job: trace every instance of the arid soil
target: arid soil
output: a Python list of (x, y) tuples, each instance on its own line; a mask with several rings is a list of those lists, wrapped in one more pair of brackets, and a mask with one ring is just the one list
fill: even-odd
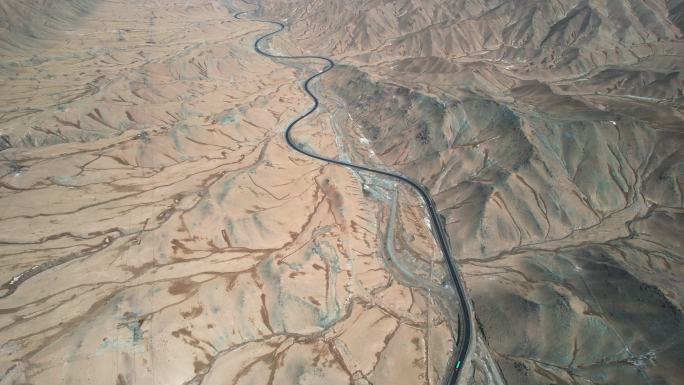
[(682, 383), (684, 348), (684, 242), (684, 76), (684, 3), (680, 1), (519, 0), (399, 1), (262, 1), (260, 11), (264, 18), (287, 20), (289, 32), (273, 40), (280, 51), (329, 55), (340, 65), (324, 77), (318, 87), (329, 111), (334, 111), (336, 132), (351, 159), (406, 174), (428, 185), (446, 222), (453, 253), (463, 271), (473, 304), (479, 334), (468, 371), (470, 384), (676, 384)]
[(282, 130), (311, 104), (300, 83), (323, 65), (317, 60), (271, 60), (255, 53), (251, 43), (274, 26), (232, 16), (238, 10), (289, 25), (267, 45), (273, 53), (330, 55), (338, 65), (313, 85), (321, 100), (320, 112), (297, 127), (295, 137), (311, 151), (401, 173), (428, 185), (446, 225), (453, 255), (462, 271), (473, 307), (477, 334), (460, 384), (583, 385), (680, 384), (684, 375), (684, 74), (684, 3), (680, 0), (400, 0), (266, 0), (259, 2), (104, 0), (4, 0), (0, 7), (0, 384), (440, 384), (452, 369), (459, 311), (421, 202), (410, 189), (389, 180), (312, 160), (290, 149)]
[[(447, 372), (458, 324), (450, 306), (454, 294), (444, 286), (444, 266), (427, 224), (424, 209), (413, 194), (395, 183), (312, 160), (291, 150), (283, 138), (283, 128), (311, 103), (299, 83), (321, 63), (273, 61), (253, 52), (252, 42), (273, 27), (263, 23), (233, 18), (232, 11), (253, 9), (250, 5), (207, 1), (81, 0), (31, 1), (7, 0), (0, 4), (0, 380), (0, 384), (439, 384)], [(305, 122), (296, 132), (303, 144), (334, 156), (347, 156), (344, 141), (353, 137), (336, 135), (338, 113), (330, 109)]]

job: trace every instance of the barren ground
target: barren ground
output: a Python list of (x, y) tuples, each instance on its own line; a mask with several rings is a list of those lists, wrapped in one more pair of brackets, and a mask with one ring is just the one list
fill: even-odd
[[(0, 158), (0, 384), (345, 384), (349, 383), (398, 384), (439, 383), (452, 347), (453, 321), (447, 321), (439, 296), (426, 289), (441, 284), (443, 268), (417, 198), (395, 185), (306, 158), (290, 150), (283, 139), (283, 127), (310, 104), (299, 83), (318, 64), (274, 62), (252, 52), (252, 41), (272, 27), (261, 23), (234, 19), (225, 4), (214, 1), (171, 2), (128, 0), (52, 3), (9, 1), (2, 5), (4, 31), (0, 63)], [(302, 140), (322, 151), (338, 152), (329, 112), (301, 126)]]

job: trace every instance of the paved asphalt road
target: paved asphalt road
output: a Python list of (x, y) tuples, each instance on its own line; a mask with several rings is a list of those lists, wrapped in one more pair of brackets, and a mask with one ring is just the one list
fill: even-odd
[[(290, 123), (285, 132), (287, 143), (295, 150), (305, 155), (322, 161), (389, 177), (408, 184), (419, 194), (426, 205), (435, 234), (437, 240), (448, 268), (449, 274), (458, 294), (461, 310), (461, 322), (458, 350), (449, 372), (445, 377), (449, 379), (445, 383), (451, 385), (456, 385), (468, 352), (471, 338), (471, 316), (468, 301), (464, 287), (453, 261), (441, 219), (438, 215), (434, 201), (425, 186), (402, 175), (325, 157), (307, 151), (297, 146), (292, 137), (292, 130), (295, 125), (313, 113), (319, 105), (319, 101), (310, 88), (311, 81), (331, 70), (335, 64), (330, 58), (318, 56), (286, 56), (274, 55), (264, 51), (259, 46), (262, 40), (266, 39), (282, 31), (284, 27), (283, 23), (266, 20), (250, 19), (255, 21), (273, 24), (277, 29), (258, 38), (253, 44), (255, 51), (267, 57), (279, 59), (319, 59), (325, 62), (326, 66), (319, 72), (308, 78), (304, 83), (304, 89), (314, 101), (313, 106)], [(239, 19), (245, 12), (235, 13), (235, 17)]]

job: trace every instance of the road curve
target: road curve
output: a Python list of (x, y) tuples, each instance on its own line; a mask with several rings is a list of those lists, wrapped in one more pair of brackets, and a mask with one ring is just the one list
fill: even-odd
[[(297, 146), (292, 137), (292, 130), (295, 125), (316, 111), (320, 102), (310, 88), (311, 81), (331, 70), (335, 64), (332, 60), (326, 57), (309, 55), (297, 56), (275, 55), (268, 53), (260, 48), (260, 42), (280, 32), (285, 28), (282, 23), (274, 21), (255, 19), (250, 20), (272, 24), (278, 26), (276, 30), (261, 36), (255, 40), (253, 46), (256, 52), (269, 58), (282, 59), (318, 59), (323, 61), (327, 64), (322, 70), (306, 79), (304, 83), (304, 89), (314, 102), (312, 107), (292, 121), (285, 130), (285, 137), (288, 145), (301, 154), (326, 162), (389, 177), (408, 184), (419, 194), (427, 207), (433, 229), (447, 266), (450, 276), (458, 295), (461, 309), (462, 325), (458, 344), (459, 348), (449, 372), (445, 377), (449, 379), (445, 383), (451, 385), (457, 384), (461, 370), (468, 354), (472, 333), (472, 326), (471, 313), (465, 289), (457, 269), (452, 259), (443, 224), (437, 212), (435, 203), (425, 186), (400, 174), (377, 169), (325, 157), (307, 151)], [(233, 16), (238, 19), (247, 12), (238, 12)]]

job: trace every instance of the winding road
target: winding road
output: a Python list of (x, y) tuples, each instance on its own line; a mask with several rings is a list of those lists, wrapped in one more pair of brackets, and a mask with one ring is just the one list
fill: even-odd
[[(440, 247), (448, 269), (450, 277), (458, 295), (461, 309), (461, 325), (457, 351), (449, 371), (445, 376), (448, 380), (443, 383), (451, 385), (457, 384), (461, 370), (468, 354), (472, 333), (472, 322), (470, 309), (464, 286), (452, 258), (443, 224), (438, 215), (434, 201), (425, 186), (400, 174), (372, 168), (335, 159), (327, 158), (298, 147), (292, 136), (292, 130), (294, 126), (317, 110), (319, 101), (310, 88), (312, 81), (334, 68), (335, 64), (330, 58), (319, 56), (296, 56), (274, 55), (260, 49), (260, 42), (282, 31), (285, 27), (282, 23), (268, 20), (253, 19), (249, 20), (267, 23), (277, 26), (276, 30), (259, 37), (253, 44), (255, 51), (267, 57), (277, 59), (318, 59), (323, 61), (327, 64), (323, 69), (306, 79), (304, 83), (304, 89), (314, 102), (313, 106), (308, 110), (300, 115), (289, 124), (284, 132), (288, 145), (298, 152), (314, 159), (392, 178), (410, 185), (421, 197), (427, 208), (436, 239)], [(238, 19), (247, 12), (238, 12), (233, 16)]]

